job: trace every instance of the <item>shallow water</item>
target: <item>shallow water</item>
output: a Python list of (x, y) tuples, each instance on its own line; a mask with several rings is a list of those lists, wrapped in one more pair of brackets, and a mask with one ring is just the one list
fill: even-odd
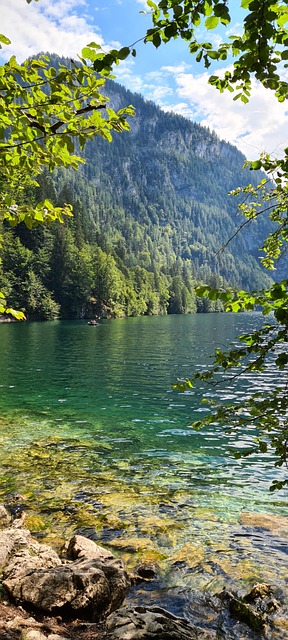
[[(83, 322), (62, 322), (0, 325), (0, 407), (2, 415), (0, 438), (1, 487), (0, 496), (15, 511), (26, 508), (28, 525), (36, 535), (59, 547), (61, 541), (76, 530), (112, 546), (132, 567), (141, 561), (157, 563), (165, 576), (159, 588), (165, 595), (181, 591), (183, 604), (190, 589), (205, 589), (213, 593), (226, 585), (244, 589), (258, 580), (273, 583), (284, 593), (287, 586), (287, 532), (256, 528), (238, 521), (244, 511), (288, 516), (287, 492), (269, 493), (268, 486), (281, 470), (276, 471), (268, 455), (236, 461), (231, 454), (236, 439), (216, 426), (197, 432), (188, 427), (191, 421), (205, 415), (203, 396), (231, 401), (246, 389), (257, 388), (264, 391), (275, 382), (276, 373), (272, 367), (268, 374), (248, 376), (234, 385), (212, 388), (205, 384), (195, 391), (183, 393), (171, 390), (171, 383), (211, 363), (210, 356), (216, 346), (222, 348), (238, 335), (260, 326), (262, 319), (258, 314), (210, 314), (206, 315), (137, 318), (102, 322), (98, 327), (92, 327)], [(251, 446), (254, 434), (252, 430), (237, 437), (237, 446)]]

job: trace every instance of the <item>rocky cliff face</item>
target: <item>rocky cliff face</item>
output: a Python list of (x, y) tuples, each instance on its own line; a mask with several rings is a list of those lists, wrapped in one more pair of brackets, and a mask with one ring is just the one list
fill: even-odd
[[(248, 289), (271, 285), (271, 280), (264, 272), (259, 261), (259, 249), (270, 228), (269, 221), (260, 216), (249, 224), (244, 233), (234, 235), (243, 220), (237, 209), (237, 200), (227, 195), (235, 188), (252, 182), (256, 185), (262, 175), (242, 168), (246, 159), (236, 148), (219, 139), (214, 132), (176, 114), (163, 112), (153, 103), (111, 81), (107, 81), (104, 93), (109, 96), (111, 106), (116, 109), (132, 104), (135, 108), (135, 117), (130, 119), (130, 133), (114, 134), (112, 144), (100, 138), (90, 141), (84, 149), (85, 164), (77, 173), (56, 171), (53, 179), (57, 195), (74, 204), (76, 199), (85, 215), (84, 236), (88, 242), (97, 238), (101, 247), (107, 247), (121, 259), (120, 245), (126, 249), (125, 266), (147, 266), (141, 260), (141, 251), (149, 254), (154, 268), (167, 272), (175, 259), (187, 260), (196, 278), (207, 280), (213, 273), (222, 276), (232, 285)], [(226, 247), (223, 255), (218, 253), (222, 246)], [(132, 243), (130, 231), (132, 226), (134, 239)], [(52, 57), (52, 64), (58, 64)]]
[[(143, 210), (148, 214), (153, 225), (169, 224), (175, 232), (173, 251), (181, 257), (187, 257), (186, 246), (190, 249), (192, 263), (197, 267), (208, 263), (212, 271), (217, 270), (229, 280), (229, 269), (219, 262), (213, 262), (212, 255), (231, 238), (242, 221), (237, 211), (237, 199), (228, 196), (229, 192), (239, 186), (258, 182), (261, 175), (242, 168), (246, 159), (235, 147), (221, 140), (211, 131), (178, 115), (163, 112), (152, 103), (114, 83), (108, 81), (107, 90), (113, 107), (119, 108), (132, 103), (135, 107), (135, 117), (130, 119), (131, 131), (120, 136), (116, 135), (111, 146), (100, 139), (88, 145), (85, 155), (87, 163), (82, 172), (96, 181), (99, 189), (104, 182), (108, 196), (113, 210), (113, 200), (124, 209), (126, 218), (129, 217), (144, 225)], [(259, 247), (271, 227), (267, 220), (261, 218), (248, 225), (248, 230), (234, 239), (226, 251), (227, 258), (232, 264), (230, 271), (238, 272), (239, 284), (244, 285), (248, 270), (255, 288), (261, 269), (258, 259)], [(194, 254), (193, 244), (198, 241), (201, 234), (201, 245), (206, 249)], [(112, 223), (118, 227), (116, 216)], [(108, 195), (113, 189), (113, 199)]]

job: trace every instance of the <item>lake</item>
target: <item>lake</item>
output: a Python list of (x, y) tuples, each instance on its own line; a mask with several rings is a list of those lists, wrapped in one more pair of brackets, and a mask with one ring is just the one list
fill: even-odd
[(160, 590), (165, 588), (165, 599), (182, 590), (203, 589), (213, 592), (229, 585), (240, 589), (259, 581), (273, 583), (284, 593), (288, 575), (287, 540), (271, 522), (267, 529), (252, 526), (250, 513), (288, 516), (287, 492), (269, 493), (268, 488), (275, 476), (283, 477), (283, 470), (276, 471), (269, 457), (234, 459), (231, 451), (236, 447), (249, 447), (253, 442), (253, 430), (235, 437), (216, 425), (195, 433), (188, 425), (207, 411), (202, 397), (231, 401), (246, 389), (266, 389), (275, 382), (275, 369), (260, 375), (249, 374), (242, 380), (215, 388), (202, 383), (198, 389), (183, 393), (170, 389), (173, 382), (209, 365), (215, 347), (223, 348), (238, 335), (261, 326), (262, 315), (254, 314), (203, 314), (184, 316), (146, 317), (101, 321), (98, 327), (88, 326), (86, 322), (16, 323), (0, 325), (1, 490), (0, 499), (16, 511), (27, 510), (27, 525), (37, 536), (59, 548), (63, 540), (77, 531), (109, 546), (133, 568), (139, 562), (153, 563), (160, 567), (163, 579), (154, 600), (161, 602)]

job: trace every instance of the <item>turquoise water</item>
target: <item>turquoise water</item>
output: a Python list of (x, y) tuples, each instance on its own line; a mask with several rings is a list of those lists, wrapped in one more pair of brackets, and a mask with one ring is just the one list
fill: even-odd
[[(209, 365), (215, 347), (223, 348), (238, 335), (260, 326), (262, 319), (259, 314), (209, 314), (185, 316), (149, 317), (102, 321), (98, 327), (92, 327), (83, 322), (17, 323), (0, 325), (0, 407), (3, 418), (1, 424), (1, 500), (23, 503), (28, 513), (28, 523), (36, 535), (56, 544), (76, 530), (110, 545), (132, 564), (141, 557), (167, 567), (167, 562), (182, 562), (186, 552), (190, 559), (190, 571), (176, 576), (173, 583), (212, 589), (230, 581), (252, 583), (256, 579), (273, 581), (284, 588), (288, 573), (285, 539), (269, 530), (265, 538), (240, 521), (244, 511), (288, 516), (287, 494), (283, 491), (272, 494), (267, 491), (272, 479), (283, 470), (276, 471), (268, 455), (236, 461), (230, 453), (236, 440), (217, 425), (196, 433), (189, 427), (190, 421), (206, 414), (202, 396), (232, 400), (246, 389), (266, 389), (276, 381), (274, 368), (259, 377), (251, 376), (224, 387), (210, 388), (206, 384), (194, 391), (183, 393), (171, 390), (171, 383)], [(253, 441), (253, 430), (238, 437), (238, 446), (250, 446)], [(121, 542), (132, 538), (136, 544), (132, 555), (126, 546)], [(269, 567), (263, 553), (263, 547), (270, 555)]]
[[(208, 314), (204, 315), (139, 318), (103, 322), (99, 327), (91, 327), (81, 322), (65, 322), (0, 325), (0, 408), (6, 412), (17, 410), (23, 416), (33, 419), (18, 436), (19, 440), (41, 435), (41, 417), (44, 421), (43, 428), (52, 434), (99, 439), (113, 446), (113, 459), (125, 459), (136, 456), (149, 464), (149, 459), (161, 459), (167, 468), (159, 482), (166, 484), (170, 475), (173, 486), (193, 486), (195, 481), (200, 485), (214, 483), (214, 478), (235, 493), (239, 484), (241, 496), (255, 490), (255, 480), (260, 494), (265, 489), (264, 501), (267, 501), (266, 488), (275, 472), (265, 457), (251, 465), (251, 459), (236, 462), (230, 454), (231, 438), (218, 427), (196, 433), (188, 427), (192, 419), (197, 419), (208, 410), (202, 402), (203, 393), (210, 398), (232, 400), (240, 393), (244, 385), (265, 389), (274, 379), (273, 370), (269, 376), (238, 381), (236, 389), (229, 384), (222, 388), (210, 389), (206, 384), (195, 391), (183, 393), (171, 390), (171, 384), (179, 377), (185, 377), (210, 363), (214, 348), (218, 346), (222, 348), (238, 334), (260, 325), (261, 317), (257, 315)], [(174, 477), (173, 464), (181, 466), (181, 476)], [(243, 439), (244, 445), (250, 445), (253, 437), (248, 432)], [(195, 470), (195, 464), (205, 469), (206, 479)]]

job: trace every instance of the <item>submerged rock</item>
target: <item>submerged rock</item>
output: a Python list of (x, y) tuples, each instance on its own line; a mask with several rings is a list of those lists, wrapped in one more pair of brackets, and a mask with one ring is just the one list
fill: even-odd
[(117, 548), (121, 550), (129, 551), (131, 553), (135, 553), (147, 550), (154, 550), (155, 546), (150, 538), (138, 537), (124, 538), (124, 537), (120, 539), (116, 538), (112, 540), (107, 544), (112, 547)]
[(269, 622), (269, 615), (275, 612), (279, 607), (277, 601), (271, 598), (273, 592), (271, 586), (264, 584), (258, 583), (253, 586), (250, 592), (242, 597), (238, 597), (238, 596), (225, 590), (217, 595), (228, 608), (232, 616), (245, 623), (255, 632), (263, 632)]
[(171, 560), (173, 564), (181, 563), (185, 563), (191, 569), (196, 567), (199, 563), (203, 561), (204, 557), (204, 552), (203, 548), (198, 545), (193, 544), (189, 543), (185, 543), (172, 557)]
[(260, 598), (262, 599), (268, 597), (270, 598), (273, 592), (271, 586), (266, 584), (260, 583), (256, 583), (253, 587), (250, 592), (243, 597), (243, 601), (247, 602), (248, 603), (253, 603), (259, 599)]
[(143, 580), (150, 581), (156, 578), (158, 571), (159, 573), (159, 568), (156, 564), (140, 563), (136, 568), (136, 575), (138, 579)]
[(144, 607), (139, 606), (134, 608), (123, 607), (108, 617), (106, 624), (110, 640), (197, 640), (216, 640), (217, 636), (215, 630), (208, 631), (195, 626), (184, 618), (178, 617), (159, 607)]
[(279, 516), (271, 514), (265, 514), (257, 513), (243, 512), (239, 519), (240, 524), (251, 527), (267, 530), (274, 534), (283, 533), (288, 535), (288, 518), (283, 516)]

